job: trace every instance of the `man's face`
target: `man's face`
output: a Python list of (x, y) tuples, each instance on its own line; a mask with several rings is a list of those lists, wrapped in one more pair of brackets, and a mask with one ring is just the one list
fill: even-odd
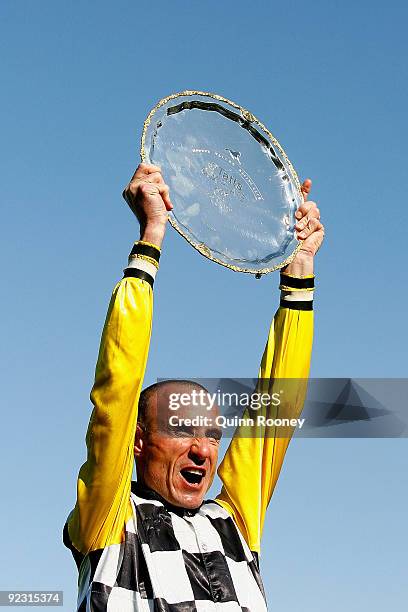
[[(215, 423), (215, 418), (218, 414), (216, 406), (209, 410), (208, 404), (195, 396), (195, 403), (188, 402), (187, 397), (195, 388), (199, 392), (199, 388), (185, 385), (181, 387), (175, 382), (167, 385), (149, 400), (148, 418), (144, 429), (137, 428), (135, 443), (135, 452), (138, 479), (173, 505), (191, 509), (199, 507), (215, 476), (220, 438), (220, 430)], [(170, 399), (181, 393), (185, 394), (184, 404), (174, 411), (169, 409)], [(199, 424), (185, 424), (184, 419), (202, 418)], [(197, 399), (200, 405), (196, 405)]]

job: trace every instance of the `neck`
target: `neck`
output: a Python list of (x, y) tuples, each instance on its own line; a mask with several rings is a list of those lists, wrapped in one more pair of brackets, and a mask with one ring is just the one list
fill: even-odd
[(136, 495), (143, 498), (148, 499), (154, 499), (162, 503), (164, 507), (168, 510), (173, 512), (179, 515), (188, 514), (192, 515), (196, 513), (200, 508), (202, 504), (198, 507), (193, 509), (189, 508), (185, 508), (178, 506), (173, 505), (156, 491), (150, 487), (147, 486), (142, 479), (138, 478), (136, 482), (132, 480), (132, 492)]

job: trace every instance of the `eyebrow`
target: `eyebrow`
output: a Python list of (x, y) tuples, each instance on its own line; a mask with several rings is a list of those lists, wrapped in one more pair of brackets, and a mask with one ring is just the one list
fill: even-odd
[(209, 429), (205, 431), (205, 436), (208, 437), (213, 437), (217, 439), (220, 439), (222, 436), (222, 430), (219, 428), (212, 428), (214, 429)]
[(219, 428), (210, 428), (202, 430), (197, 433), (193, 426), (187, 425), (173, 425), (167, 424), (165, 427), (157, 429), (158, 433), (166, 433), (172, 435), (178, 432), (182, 435), (182, 432), (188, 433), (193, 436), (199, 438), (209, 438), (222, 439), (222, 430)]

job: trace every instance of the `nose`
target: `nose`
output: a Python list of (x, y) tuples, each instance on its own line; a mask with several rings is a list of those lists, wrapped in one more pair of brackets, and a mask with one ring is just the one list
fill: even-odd
[(210, 457), (210, 443), (207, 437), (201, 438), (196, 438), (191, 445), (188, 457), (198, 465), (202, 465), (206, 459)]

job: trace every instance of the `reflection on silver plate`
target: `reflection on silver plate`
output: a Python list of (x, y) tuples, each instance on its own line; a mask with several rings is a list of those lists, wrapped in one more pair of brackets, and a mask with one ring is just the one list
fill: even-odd
[(294, 230), (295, 220), (294, 213), (302, 201), (299, 181), (295, 171), (280, 145), (268, 130), (250, 113), (238, 105), (216, 94), (192, 91), (184, 91), (161, 100), (149, 114), (144, 125), (141, 147), (142, 161), (160, 165), (165, 182), (169, 185), (174, 208), (169, 217), (170, 222), (188, 242), (208, 258), (233, 270), (257, 274), (264, 274), (282, 267), (290, 262), (300, 245)]

